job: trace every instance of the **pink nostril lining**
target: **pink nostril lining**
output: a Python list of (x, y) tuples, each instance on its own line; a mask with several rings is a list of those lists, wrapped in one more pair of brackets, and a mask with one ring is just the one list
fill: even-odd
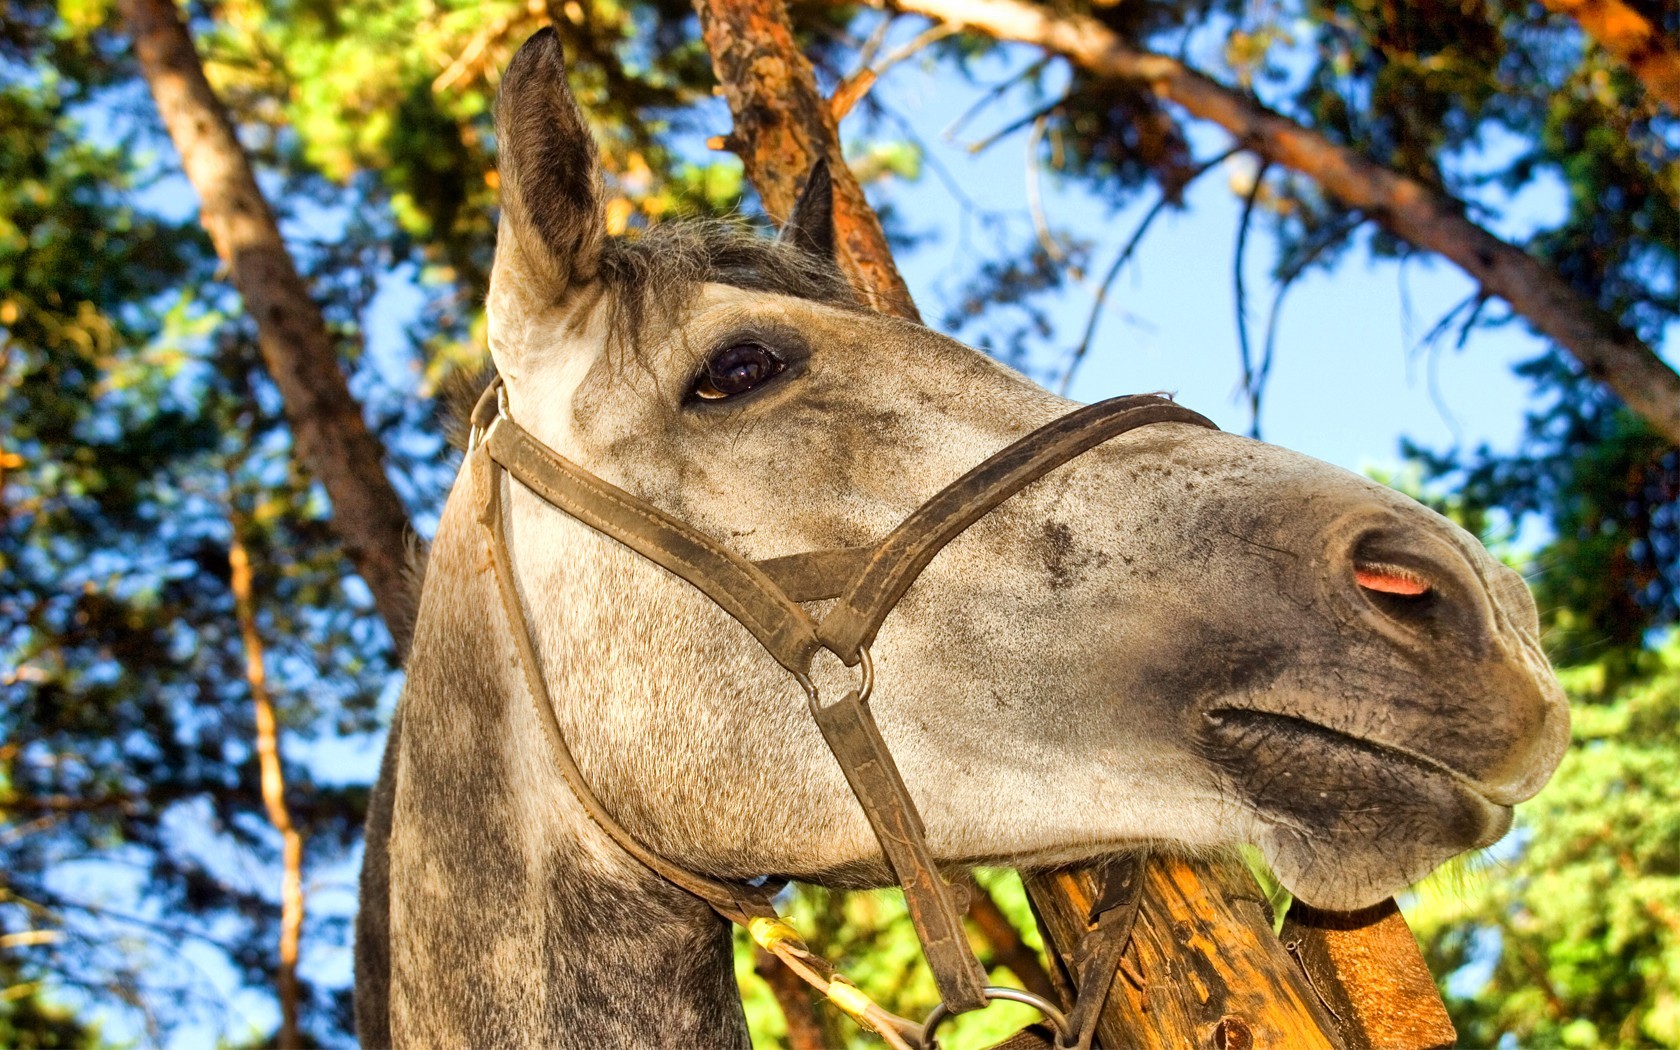
[(1355, 565), (1355, 579), (1360, 587), (1372, 592), (1409, 597), (1421, 597), (1429, 594), (1432, 589), (1429, 583), (1412, 573), (1395, 567)]

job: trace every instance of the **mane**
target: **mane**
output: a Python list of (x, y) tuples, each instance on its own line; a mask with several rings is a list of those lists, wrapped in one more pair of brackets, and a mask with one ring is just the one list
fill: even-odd
[(695, 220), (654, 226), (634, 236), (607, 240), (603, 248), (599, 279), (612, 300), (611, 334), (623, 346), (635, 348), (647, 324), (674, 324), (687, 292), (702, 283), (716, 283), (750, 291), (762, 291), (854, 310), (863, 309), (835, 263), (794, 246), (762, 235), (743, 223), (720, 220)]

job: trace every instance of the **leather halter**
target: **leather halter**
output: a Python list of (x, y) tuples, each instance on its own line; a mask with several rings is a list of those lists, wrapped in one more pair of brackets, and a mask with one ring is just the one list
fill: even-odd
[[(956, 536), (1031, 482), (1108, 440), (1142, 426), (1171, 421), (1218, 429), (1202, 415), (1156, 395), (1132, 395), (1098, 402), (1057, 418), (999, 451), (933, 496), (876, 544), (750, 561), (693, 527), (583, 469), (543, 444), (510, 418), (500, 377), (484, 393), (473, 412), (469, 456), (485, 495), (480, 521), (487, 527), (499, 589), (528, 687), (565, 779), (591, 818), (639, 863), (705, 901), (724, 918), (748, 927), (759, 943), (796, 944), (797, 961), (837, 984), (840, 980), (821, 960), (809, 955), (774, 911), (767, 888), (718, 880), (684, 869), (643, 846), (606, 811), (581, 774), (557, 721), (509, 563), (501, 491), (504, 471), (548, 503), (688, 581), (742, 624), (804, 688), (812, 715), (869, 819), (896, 878), (948, 1014), (977, 1009), (998, 996), (968, 942), (953, 891), (935, 867), (920, 818), (867, 704), (873, 677), (868, 648), (893, 608), (937, 553)], [(863, 682), (838, 701), (824, 701), (808, 674), (817, 649), (826, 648), (848, 666), (862, 665)], [(799, 603), (838, 597), (839, 601), (819, 621)], [(845, 1009), (846, 996), (828, 992)]]

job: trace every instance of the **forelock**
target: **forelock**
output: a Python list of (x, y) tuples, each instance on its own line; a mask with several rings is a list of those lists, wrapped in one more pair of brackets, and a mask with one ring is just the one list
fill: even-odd
[(836, 266), (790, 244), (764, 237), (744, 225), (714, 220), (661, 224), (632, 237), (614, 239), (606, 243), (597, 277), (609, 302), (609, 335), (618, 346), (633, 352), (647, 341), (652, 330), (680, 323), (680, 311), (702, 284), (713, 283), (807, 300), (838, 308), (860, 311), (864, 309)]

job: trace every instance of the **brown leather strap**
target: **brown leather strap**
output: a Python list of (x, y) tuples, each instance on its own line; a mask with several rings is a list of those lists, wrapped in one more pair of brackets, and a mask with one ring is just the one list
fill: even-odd
[(822, 704), (813, 691), (811, 707), (818, 725), (869, 820), (891, 868), (904, 893), (906, 904), (944, 1003), (955, 1013), (984, 1007), (986, 974), (969, 944), (952, 891), (935, 866), (925, 841), (925, 830), (889, 750), (862, 696), (854, 689), (837, 702)]
[(1098, 891), (1089, 920), (1092, 926), (1075, 950), (1076, 990), (1074, 1006), (1069, 1015), (1069, 1023), (1075, 1034), (1077, 1050), (1091, 1050), (1101, 1014), (1132, 936), (1143, 900), (1143, 871), (1146, 854), (1126, 854), (1106, 860), (1098, 870)]
[[(968, 944), (951, 891), (933, 864), (916, 809), (863, 698), (854, 694), (836, 704), (820, 705), (807, 675), (815, 649), (826, 646), (849, 665), (858, 663), (888, 614), (935, 555), (962, 531), (1034, 480), (1103, 442), (1145, 424), (1175, 422), (1215, 428), (1205, 417), (1159, 397), (1144, 395), (1101, 401), (1053, 421), (1005, 448), (935, 495), (872, 547), (816, 551), (752, 563), (692, 527), (568, 461), (499, 412), (499, 382), (484, 394), (473, 414), (475, 437), (487, 457), (552, 505), (629, 547), (695, 586), (746, 627), (778, 662), (796, 675), (810, 694), (818, 723), (870, 821), (889, 864), (903, 885), (908, 907), (946, 1005), (958, 1012), (983, 1006), (984, 971)], [(597, 823), (647, 866), (708, 902), (727, 917), (763, 915), (770, 903), (764, 895), (688, 873), (643, 848), (605, 813), (575, 767), (554, 718), (507, 564), (497, 469), (485, 509), (505, 608), (514, 626), (525, 674), (569, 783)], [(842, 599), (819, 625), (798, 603), (833, 597)]]
[(523, 611), (509, 557), (501, 493), (503, 472), (482, 449), (475, 451), (482, 474), (478, 482), (486, 488), (480, 521), (487, 529), (498, 589), (526, 685), (563, 777), (590, 818), (631, 856), (654, 872), (711, 905), (725, 919), (744, 925), (756, 917), (776, 918), (776, 912), (766, 893), (753, 887), (711, 879), (676, 865), (645, 847), (608, 812), (593, 793), (577, 765), (559, 725)]
[(951, 540), (1032, 481), (1098, 445), (1137, 427), (1162, 422), (1178, 422), (1216, 429), (1215, 424), (1198, 413), (1155, 395), (1136, 395), (1097, 402), (1056, 419), (995, 454), (924, 503), (877, 545), (862, 573), (849, 584), (836, 607), (827, 614), (818, 630), (819, 641), (849, 665), (857, 663), (860, 648), (871, 643), (886, 617), (931, 560)]
[(762, 560), (754, 563), (792, 600), (798, 602), (814, 601), (838, 597), (849, 582), (859, 576), (875, 551), (873, 545), (820, 550)]
[(794, 601), (787, 597), (763, 570), (697, 530), (666, 515), (657, 508), (582, 469), (548, 448), (507, 417), (496, 418), (482, 439), (491, 458), (547, 502), (670, 571), (698, 588), (750, 631), (771, 655), (790, 671), (803, 676), (808, 670), (817, 644), (815, 621)]

